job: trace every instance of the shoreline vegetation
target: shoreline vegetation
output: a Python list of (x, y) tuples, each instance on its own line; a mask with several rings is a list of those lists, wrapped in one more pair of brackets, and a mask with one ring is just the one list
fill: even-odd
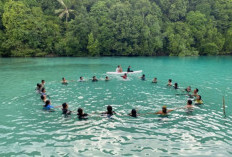
[(19, 0), (15, 1), (11, 0), (0, 0), (0, 57), (64, 57), (117, 56), (195, 56), (218, 55), (232, 55), (232, 0), (164, 0), (88, 0), (84, 1), (74, 0)]

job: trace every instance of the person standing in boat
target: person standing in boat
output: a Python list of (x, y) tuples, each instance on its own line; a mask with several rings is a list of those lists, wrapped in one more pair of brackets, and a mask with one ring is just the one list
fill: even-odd
[(130, 66), (128, 66), (127, 72), (133, 72), (133, 70), (129, 69), (132, 67)]

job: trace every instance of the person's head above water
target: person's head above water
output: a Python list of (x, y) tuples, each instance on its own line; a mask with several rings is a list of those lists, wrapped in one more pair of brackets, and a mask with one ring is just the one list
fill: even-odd
[(46, 107), (51, 104), (50, 100), (46, 100), (44, 108), (45, 107)]
[(44, 93), (46, 92), (45, 88), (42, 88), (41, 92)]
[(83, 115), (83, 109), (82, 108), (78, 108), (77, 112), (79, 116), (80, 115)]
[(45, 84), (45, 80), (41, 80), (41, 83), (44, 84)]
[(172, 79), (169, 79), (168, 82), (171, 83), (172, 81)]
[(201, 95), (197, 95), (197, 100), (201, 100)]
[(83, 77), (81, 75), (80, 80), (83, 80)]
[(113, 114), (113, 110), (112, 112), (113, 109), (112, 106), (108, 105), (107, 108), (107, 114)]
[(199, 93), (197, 92), (199, 91), (197, 87), (194, 91), (194, 93)]
[(133, 117), (137, 117), (137, 113), (136, 109), (132, 109), (131, 112), (131, 116)]
[(174, 86), (175, 89), (179, 88), (178, 87), (178, 83), (175, 83)]
[(46, 95), (41, 95), (41, 100), (44, 100), (42, 101), (46, 100)]
[(67, 103), (63, 103), (62, 105), (63, 109), (67, 109), (68, 108), (68, 104)]
[(191, 90), (191, 86), (188, 86), (185, 90), (188, 92), (192, 91)]
[(192, 100), (188, 100), (187, 103), (187, 105), (192, 105)]
[(165, 106), (162, 107), (162, 111), (165, 115), (167, 112), (167, 107)]

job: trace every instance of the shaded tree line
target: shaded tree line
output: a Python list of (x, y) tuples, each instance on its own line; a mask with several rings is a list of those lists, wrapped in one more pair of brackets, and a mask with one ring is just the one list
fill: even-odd
[(0, 0), (0, 56), (6, 57), (11, 56), (23, 57), (28, 56), (156, 56), (160, 55), (181, 56), (212, 55), (232, 54), (232, 0), (84, 0)]

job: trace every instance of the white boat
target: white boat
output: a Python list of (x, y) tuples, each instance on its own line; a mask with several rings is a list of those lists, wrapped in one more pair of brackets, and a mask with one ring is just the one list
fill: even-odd
[(139, 71), (127, 72), (106, 72), (106, 74), (118, 75), (122, 75), (126, 73), (127, 74), (133, 74), (142, 73), (142, 70), (137, 70)]

